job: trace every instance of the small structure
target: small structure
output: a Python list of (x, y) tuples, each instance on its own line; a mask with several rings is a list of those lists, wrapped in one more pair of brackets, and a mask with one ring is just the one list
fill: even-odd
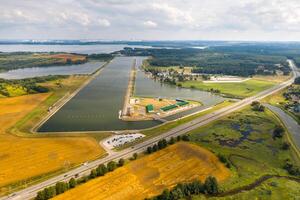
[(174, 104), (160, 108), (161, 110), (165, 112), (173, 109), (177, 108), (177, 105), (175, 104)]
[(147, 105), (146, 105), (145, 109), (146, 107), (146, 112), (149, 113), (155, 112), (154, 111), (154, 106), (151, 104)]
[(181, 107), (182, 106), (188, 105), (190, 103), (186, 101), (181, 101), (183, 102), (178, 102), (175, 104)]

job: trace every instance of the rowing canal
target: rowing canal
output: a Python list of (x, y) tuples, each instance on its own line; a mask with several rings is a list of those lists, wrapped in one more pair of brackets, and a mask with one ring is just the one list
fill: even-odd
[[(101, 73), (94, 79), (59, 110), (39, 128), (38, 132), (57, 132), (80, 131), (97, 131), (120, 130), (133, 130), (149, 128), (161, 123), (157, 121), (150, 121), (130, 122), (119, 120), (119, 112), (123, 106), (124, 96), (126, 92), (132, 65), (135, 58), (133, 57), (117, 57), (101, 71)], [(180, 98), (201, 101), (204, 105), (202, 109), (220, 102), (224, 100), (223, 98), (212, 94), (208, 92), (179, 88), (157, 82), (147, 77), (143, 72), (139, 70), (136, 78), (135, 95), (139, 96)], [(169, 117), (169, 119), (177, 118), (189, 113), (184, 113)], [(138, 56), (137, 61), (138, 66), (141, 65), (143, 58)], [(190, 112), (194, 112), (198, 110), (188, 111)]]

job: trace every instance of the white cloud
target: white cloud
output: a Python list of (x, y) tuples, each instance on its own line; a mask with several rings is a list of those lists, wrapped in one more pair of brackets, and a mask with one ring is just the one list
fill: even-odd
[(300, 0), (241, 0), (237, 1), (227, 0), (148, 0), (141, 1), (137, 0), (59, 0), (45, 1), (41, 4), (38, 0), (14, 0), (4, 1), (1, 0), (0, 21), (0, 38), (23, 38), (28, 37), (40, 39), (40, 37), (77, 39), (84, 36), (93, 39), (101, 38), (106, 39), (129, 39), (133, 38), (142, 39), (254, 39), (270, 39), (275, 40), (285, 38), (296, 40), (300, 40)]
[(154, 28), (157, 27), (157, 23), (154, 22), (150, 20), (143, 22), (143, 25), (150, 28)]
[(111, 25), (110, 21), (109, 21), (106, 19), (99, 19), (97, 20), (99, 25), (105, 27), (109, 27)]
[(156, 3), (152, 4), (152, 7), (155, 11), (160, 12), (165, 15), (168, 19), (168, 21), (170, 24), (177, 25), (184, 25), (182, 24), (189, 25), (193, 25), (194, 21), (194, 20), (190, 13), (184, 11), (170, 5), (166, 3)]

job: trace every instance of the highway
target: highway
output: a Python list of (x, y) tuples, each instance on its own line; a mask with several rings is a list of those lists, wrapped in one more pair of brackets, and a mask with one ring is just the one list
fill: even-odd
[(207, 124), (213, 121), (221, 118), (252, 103), (250, 102), (261, 100), (267, 96), (275, 93), (290, 85), (294, 82), (295, 77), (299, 74), (298, 70), (293, 61), (289, 60), (288, 61), (292, 70), (292, 77), (288, 80), (284, 82), (266, 90), (261, 92), (256, 95), (242, 100), (229, 106), (214, 112), (198, 118), (194, 120), (179, 126), (171, 130), (160, 135), (138, 144), (133, 147), (128, 148), (121, 151), (117, 152), (110, 153), (107, 157), (93, 161), (87, 164), (88, 165), (83, 165), (66, 173), (56, 176), (47, 180), (14, 193), (14, 194), (0, 198), (0, 200), (9, 199), (19, 200), (20, 199), (31, 199), (35, 197), (37, 192), (41, 190), (46, 187), (53, 185), (59, 181), (68, 181), (72, 177), (76, 175), (80, 176), (84, 175), (89, 174), (90, 170), (97, 167), (99, 164), (106, 163), (113, 160), (117, 160), (121, 158), (126, 158), (130, 157), (135, 153), (140, 153), (145, 151), (146, 147), (151, 145), (164, 138), (177, 137), (175, 136), (181, 135)]

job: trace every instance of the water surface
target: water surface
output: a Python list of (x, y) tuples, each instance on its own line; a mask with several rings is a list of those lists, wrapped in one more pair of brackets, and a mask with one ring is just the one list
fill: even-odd
[(101, 71), (100, 75), (93, 80), (48, 120), (39, 130), (41, 132), (46, 132), (79, 131), (95, 131), (118, 130), (139, 129), (151, 127), (159, 124), (159, 122), (153, 121), (131, 122), (127, 122), (119, 119), (119, 112), (123, 106), (124, 97), (127, 87), (131, 68), (134, 58), (132, 57), (117, 57)]
[(29, 44), (13, 44), (9, 45), (5, 44), (0, 45), (0, 52), (58, 52), (79, 53), (85, 54), (100, 53), (109, 53), (121, 50), (125, 47), (137, 48), (151, 48), (147, 46), (123, 45), (101, 44), (102, 45), (96, 44), (98, 45), (41, 45), (33, 44), (35, 45)]
[(46, 67), (40, 67), (26, 68), (11, 70), (1, 73), (0, 74), (0, 78), (9, 79), (20, 79), (36, 77), (51, 75), (63, 75), (84, 74), (90, 74), (94, 72), (102, 66), (106, 62), (86, 62), (88, 63), (73, 65), (56, 66)]

